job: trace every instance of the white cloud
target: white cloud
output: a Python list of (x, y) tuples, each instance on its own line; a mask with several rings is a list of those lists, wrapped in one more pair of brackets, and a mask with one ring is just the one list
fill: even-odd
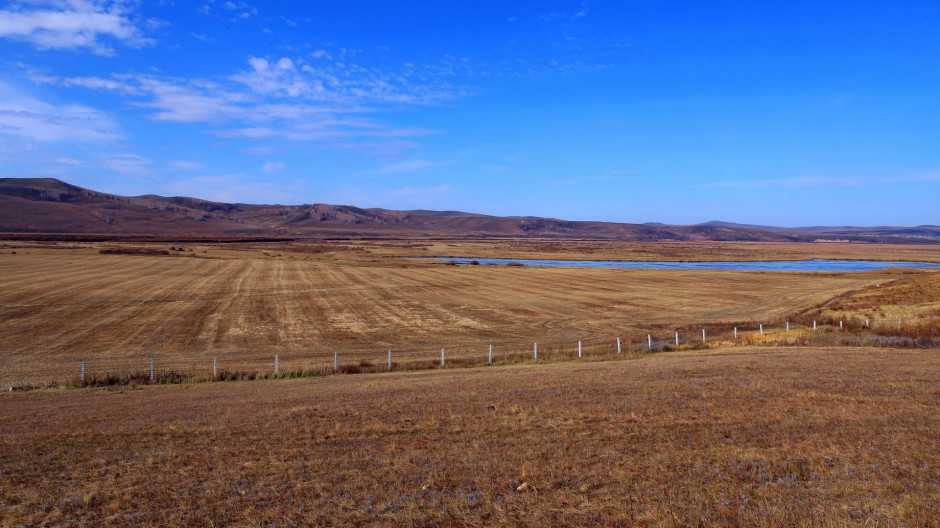
[[(301, 57), (265, 57), (249, 56), (246, 60), (246, 68), (231, 75), (218, 78), (179, 78), (156, 73), (115, 74), (107, 77), (52, 77), (36, 71), (29, 71), (29, 78), (37, 83), (110, 92), (125, 99), (127, 105), (142, 109), (151, 120), (208, 125), (206, 132), (221, 138), (247, 141), (267, 139), (354, 149), (360, 146), (370, 152), (390, 151), (395, 154), (416, 144), (401, 139), (427, 136), (438, 132), (417, 127), (396, 127), (374, 117), (379, 112), (411, 106), (431, 105), (463, 95), (461, 90), (450, 87), (412, 65), (397, 73), (386, 73), (373, 68), (360, 67), (348, 60), (330, 59), (316, 68)], [(348, 50), (341, 49), (336, 52), (337, 57), (350, 55)], [(393, 166), (389, 170), (416, 170), (417, 166), (397, 168)]]
[(54, 105), (22, 93), (0, 81), (0, 135), (38, 142), (93, 142), (112, 141), (121, 138), (118, 126), (108, 114), (87, 106), (75, 104)]
[(278, 135), (278, 131), (267, 127), (247, 127), (245, 128), (238, 128), (216, 131), (215, 134), (220, 137), (229, 138), (260, 139), (269, 138)]
[[(384, 72), (337, 60), (331, 63), (314, 65), (308, 64), (301, 58), (284, 57), (274, 60), (250, 56), (247, 62), (251, 68), (232, 75), (231, 80), (243, 85), (257, 95), (272, 97), (293, 98), (353, 106), (367, 104), (384, 104), (431, 105), (450, 100), (463, 94), (462, 90), (448, 85), (440, 81), (429, 82), (415, 82), (422, 78), (440, 79), (436, 76), (417, 75), (413, 67), (401, 72)], [(315, 58), (330, 58), (326, 52), (318, 51), (311, 54)]]
[(261, 167), (262, 171), (269, 173), (280, 171), (284, 169), (284, 162), (275, 162), (268, 160)]
[(281, 152), (281, 147), (270, 145), (256, 145), (241, 150), (242, 153), (261, 156), (266, 156), (276, 154)]
[(209, 0), (209, 2), (196, 8), (196, 12), (205, 15), (211, 15), (213, 11), (212, 7), (214, 3), (222, 9), (214, 11), (223, 17), (235, 22), (240, 19), (245, 20), (258, 14), (258, 9), (242, 1), (236, 2), (230, 1), (220, 2), (216, 4), (215, 0)]
[(237, 119), (243, 116), (245, 109), (238, 105), (246, 99), (237, 93), (232, 93), (213, 83), (201, 81), (191, 83), (178, 79), (161, 79), (146, 75), (124, 77), (129, 85), (127, 91), (145, 94), (150, 100), (136, 103), (140, 106), (157, 110), (151, 117), (160, 121), (183, 122), (219, 122)]
[(35, 0), (26, 4), (15, 4), (8, 9), (0, 11), (0, 37), (27, 42), (41, 49), (87, 49), (99, 55), (113, 55), (112, 41), (117, 41), (131, 47), (140, 47), (153, 44), (153, 40), (145, 36), (123, 2), (116, 1), (76, 0)]
[(135, 92), (134, 88), (126, 83), (113, 80), (93, 77), (76, 77), (74, 78), (67, 78), (62, 80), (61, 84), (65, 86), (76, 87), (82, 87), (92, 89), (105, 89), (111, 91)]
[[(367, 116), (373, 109), (382, 106), (365, 94), (335, 93), (329, 98), (333, 101), (311, 101), (302, 94), (307, 88), (289, 89), (275, 82), (268, 89), (256, 85), (253, 90), (232, 81), (213, 81), (202, 79), (184, 79), (146, 74), (113, 75), (109, 78), (88, 77), (56, 78), (33, 73), (30, 78), (39, 83), (110, 91), (128, 97), (130, 105), (151, 110), (150, 118), (159, 121), (209, 124), (219, 127), (209, 132), (222, 138), (249, 139), (281, 138), (288, 141), (305, 143), (343, 140), (352, 141), (364, 138), (390, 139), (425, 136), (435, 134), (433, 130), (411, 127), (393, 127)], [(249, 63), (255, 72), (296, 73), (295, 62), (285, 57), (271, 63), (265, 58), (250, 57)], [(284, 91), (283, 96), (260, 93)]]

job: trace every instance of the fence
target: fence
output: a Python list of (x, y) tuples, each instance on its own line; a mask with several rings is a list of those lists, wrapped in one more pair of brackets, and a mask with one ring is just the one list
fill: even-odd
[(773, 324), (753, 323), (726, 323), (672, 328), (653, 326), (647, 330), (636, 328), (627, 329), (618, 336), (554, 340), (460, 341), (449, 339), (440, 348), (427, 345), (388, 347), (336, 347), (331, 350), (254, 352), (230, 351), (216, 355), (207, 354), (195, 357), (90, 357), (67, 361), (47, 362), (17, 374), (16, 380), (4, 379), (11, 388), (50, 385), (89, 386), (321, 376), (327, 375), (496, 365), (526, 362), (586, 361), (634, 357), (649, 353), (731, 346), (866, 346), (927, 347), (940, 346), (940, 339), (930, 336), (908, 337), (903, 335), (904, 325), (900, 320), (797, 320)]

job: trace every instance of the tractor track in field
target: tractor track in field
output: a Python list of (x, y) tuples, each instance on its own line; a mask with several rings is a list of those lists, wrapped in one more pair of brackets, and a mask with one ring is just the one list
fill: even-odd
[(402, 358), (444, 346), (478, 352), (478, 343), (540, 340), (548, 347), (555, 343), (609, 339), (627, 329), (733, 321), (769, 321), (891, 279), (888, 275), (681, 271), (477, 266), (376, 265), (251, 258), (216, 259), (111, 255), (34, 255), (0, 257), (0, 370), (33, 369), (36, 364), (87, 357), (108, 358), (159, 356), (163, 361), (188, 360), (218, 355), (231, 358), (287, 352), (296, 357), (332, 356), (334, 349), (379, 353), (390, 347), (402, 352)]

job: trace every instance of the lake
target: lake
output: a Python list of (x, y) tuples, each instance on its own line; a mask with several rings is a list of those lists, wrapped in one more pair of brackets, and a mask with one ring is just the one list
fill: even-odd
[(775, 271), (830, 272), (857, 272), (879, 270), (891, 267), (914, 268), (940, 268), (940, 263), (893, 261), (839, 260), (826, 260), (822, 259), (783, 261), (730, 261), (708, 262), (646, 261), (585, 261), (563, 260), (536, 260), (514, 259), (430, 257), (431, 259), (465, 264), (475, 261), (481, 264), (506, 265), (512, 263), (528, 266), (563, 267), (608, 268), (696, 270)]

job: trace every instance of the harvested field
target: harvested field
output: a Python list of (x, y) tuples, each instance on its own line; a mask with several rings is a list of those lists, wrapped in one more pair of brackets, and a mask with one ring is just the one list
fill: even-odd
[(215, 356), (226, 369), (271, 362), (275, 353), (283, 356), (283, 368), (309, 368), (332, 363), (333, 350), (342, 351), (356, 361), (381, 362), (387, 348), (395, 349), (396, 360), (431, 359), (445, 345), (455, 359), (467, 354), (480, 355), (487, 343), (525, 348), (539, 340), (547, 350), (581, 340), (605, 340), (654, 327), (672, 328), (691, 324), (771, 321), (910, 272), (883, 272), (858, 274), (730, 272), (452, 266), (382, 260), (364, 262), (341, 254), (334, 262), (265, 258), (264, 253), (227, 251), (226, 258), (126, 255), (52, 251), (0, 255), (0, 385), (27, 384), (78, 376), (77, 365), (82, 358), (112, 369), (145, 369), (145, 358), (154, 357), (163, 367), (207, 369)]
[(898, 351), (878, 349), (735, 349), (710, 353), (658, 354), (631, 361), (544, 365), (249, 382), (146, 387), (133, 390), (55, 390), (0, 394), (0, 526), (49, 525), (154, 526), (375, 524), (409, 526), (491, 525), (728, 526), (937, 526), (940, 521), (940, 397), (940, 355), (935, 351)]

